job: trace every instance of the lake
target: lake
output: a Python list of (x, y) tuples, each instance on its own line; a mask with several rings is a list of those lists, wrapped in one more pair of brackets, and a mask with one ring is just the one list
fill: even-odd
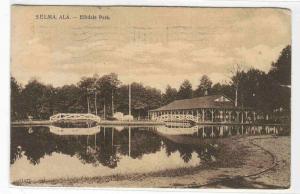
[(187, 128), (159, 126), (153, 127), (95, 126), (87, 128), (64, 128), (60, 126), (37, 126), (33, 127), (12, 127), (11, 132), (11, 152), (10, 156), (11, 174), (11, 182), (19, 180), (39, 180), (43, 179), (48, 180), (62, 178), (87, 177), (121, 175), (140, 173), (149, 173), (172, 169), (196, 167), (217, 162), (225, 158), (219, 156), (226, 154), (226, 149), (222, 149), (223, 140), (235, 136), (250, 135), (279, 134), (284, 133), (284, 129), (280, 127), (224, 126), (195, 126)]

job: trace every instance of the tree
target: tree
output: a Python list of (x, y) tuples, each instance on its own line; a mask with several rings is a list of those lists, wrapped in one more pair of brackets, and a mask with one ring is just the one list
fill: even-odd
[(95, 77), (82, 77), (80, 81), (77, 84), (81, 91), (81, 95), (80, 98), (83, 102), (85, 98), (86, 100), (86, 104), (87, 110), (86, 112), (90, 113), (91, 111), (91, 104), (90, 99), (92, 95), (93, 92), (91, 91), (95, 90), (95, 85), (97, 80), (97, 76), (93, 76)]
[(232, 76), (231, 77), (231, 82), (230, 84), (234, 86), (235, 92), (235, 106), (238, 106), (239, 104), (239, 100), (241, 96), (240, 91), (242, 89), (240, 83), (242, 78), (244, 74), (244, 71), (242, 69), (242, 65), (238, 64), (234, 65), (230, 71)]
[(22, 95), (22, 99), (23, 105), (22, 105), (24, 113), (27, 116), (32, 116), (36, 119), (47, 119), (52, 115), (53, 109), (53, 102), (54, 88), (50, 85), (45, 85), (35, 79), (29, 81), (29, 82), (25, 87), (21, 94)]
[(191, 84), (189, 80), (184, 80), (180, 87), (177, 95), (177, 99), (185, 99), (192, 98), (193, 96), (192, 84)]
[(169, 104), (171, 102), (175, 100), (176, 100), (177, 95), (177, 91), (176, 88), (173, 88), (169, 85), (167, 85), (165, 93), (162, 96), (162, 101), (163, 105)]
[(209, 93), (211, 89), (212, 85), (212, 81), (210, 79), (207, 75), (203, 75), (200, 80), (200, 84), (199, 84), (197, 89), (195, 91), (195, 96), (200, 97), (198, 96), (203, 96)]
[(22, 108), (21, 98), (22, 86), (18, 83), (14, 77), (11, 77), (11, 118), (12, 122), (14, 120), (25, 118), (24, 117), (22, 109), (23, 107)]
[[(142, 86), (144, 85), (140, 83), (133, 82), (131, 85), (131, 89), (132, 97), (131, 101), (132, 105), (132, 115), (140, 117), (146, 117), (148, 113), (149, 110), (157, 108), (161, 105), (161, 96), (160, 91), (154, 88)], [(116, 100), (116, 104), (118, 111), (125, 113), (129, 112), (128, 111), (128, 85), (122, 85), (117, 91)]]
[(79, 97), (82, 95), (81, 90), (80, 88), (73, 84), (71, 85), (65, 85), (61, 87), (57, 88), (56, 88), (55, 92), (54, 101), (54, 109), (55, 113), (69, 112), (70, 113), (81, 113), (85, 112), (86, 104), (85, 105), (85, 100), (82, 102)]
[(279, 57), (276, 62), (274, 62), (270, 65), (272, 65), (271, 71), (270, 69), (269, 75), (280, 84), (283, 85), (291, 85), (291, 46), (289, 45), (282, 50)]
[(210, 94), (212, 95), (223, 94), (232, 99), (236, 98), (235, 97), (235, 90), (234, 86), (233, 86), (229, 84), (223, 84), (217, 83), (212, 86)]
[(101, 104), (102, 106), (103, 104), (103, 111), (108, 112), (106, 110), (110, 111), (111, 115), (113, 114), (114, 110), (113, 111), (114, 107), (113, 107), (114, 102), (113, 98), (114, 98), (117, 89), (121, 83), (119, 79), (118, 80), (118, 75), (114, 73), (109, 73), (111, 74), (104, 75), (97, 80), (95, 84), (96, 89), (99, 94), (100, 99), (99, 100)]

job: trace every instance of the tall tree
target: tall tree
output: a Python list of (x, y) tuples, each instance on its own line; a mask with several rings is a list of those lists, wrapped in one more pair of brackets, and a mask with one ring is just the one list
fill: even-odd
[(229, 84), (223, 84), (217, 83), (212, 86), (210, 94), (213, 95), (219, 94), (223, 94), (232, 99), (236, 98), (235, 97), (235, 91), (234, 86), (233, 86)]
[(15, 120), (20, 119), (25, 116), (21, 114), (24, 112), (22, 110), (23, 106), (22, 108), (21, 98), (22, 86), (18, 83), (14, 77), (11, 77), (11, 120)]
[(282, 50), (279, 57), (276, 62), (274, 62), (272, 63), (272, 67), (269, 73), (271, 77), (275, 80), (280, 84), (285, 85), (291, 85), (291, 46), (289, 45)]
[(207, 75), (203, 75), (200, 80), (200, 83), (195, 91), (195, 96), (199, 97), (200, 96), (204, 96), (204, 95), (209, 93), (211, 89), (212, 85), (212, 81), (210, 79)]
[(191, 84), (189, 80), (184, 80), (180, 87), (178, 92), (177, 95), (177, 99), (185, 99), (192, 98), (193, 96), (192, 84)]
[(86, 109), (86, 101), (81, 101), (80, 96), (82, 95), (81, 90), (80, 88), (73, 84), (71, 85), (65, 85), (56, 89), (55, 91), (55, 95), (53, 96), (54, 106), (54, 113), (61, 113), (65, 112), (72, 113), (84, 113)]
[(118, 80), (118, 75), (114, 73), (109, 73), (111, 74), (104, 75), (99, 78), (96, 82), (96, 87), (97, 91), (99, 94), (99, 101), (101, 104), (102, 110), (108, 113), (109, 111), (112, 116), (114, 110), (112, 109), (115, 109), (111, 106), (114, 106), (113, 100), (117, 89), (121, 83), (119, 79)]
[(163, 105), (165, 105), (175, 100), (176, 100), (177, 95), (177, 91), (176, 88), (173, 88), (169, 85), (167, 85), (165, 92), (162, 96), (162, 101)]
[(242, 69), (242, 65), (238, 64), (234, 65), (230, 71), (231, 75), (231, 85), (233, 85), (235, 90), (235, 106), (237, 106), (239, 105), (239, 101), (241, 97), (240, 91), (242, 88), (241, 89), (241, 85), (240, 83), (243, 76), (244, 72)]
[(81, 91), (81, 95), (80, 98), (82, 102), (86, 101), (86, 112), (91, 112), (92, 103), (91, 100), (93, 98), (93, 94), (95, 91), (95, 85), (97, 80), (97, 76), (92, 76), (94, 77), (82, 77), (80, 81), (77, 84)]
[(54, 93), (54, 88), (50, 85), (45, 85), (37, 80), (33, 79), (27, 84), (22, 92), (22, 100), (24, 104), (23, 107), (24, 107), (24, 111), (27, 116), (32, 116), (36, 119), (47, 119), (52, 115), (53, 109), (53, 102), (52, 97)]

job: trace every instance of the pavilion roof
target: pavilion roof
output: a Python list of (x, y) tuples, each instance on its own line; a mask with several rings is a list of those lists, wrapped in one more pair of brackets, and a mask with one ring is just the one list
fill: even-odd
[(157, 109), (150, 111), (155, 111), (174, 110), (184, 110), (188, 109), (207, 108), (220, 108), (231, 109), (235, 109), (238, 107), (235, 107), (233, 100), (232, 100), (224, 95), (220, 94), (221, 95), (213, 95), (200, 97), (188, 99), (178, 100), (176, 100), (168, 104)]

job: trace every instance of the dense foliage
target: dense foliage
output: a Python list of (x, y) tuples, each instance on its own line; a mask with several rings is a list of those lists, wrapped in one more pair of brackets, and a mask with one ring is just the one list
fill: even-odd
[[(226, 84), (217, 83), (213, 84), (209, 77), (205, 75), (202, 76), (196, 90), (192, 90), (192, 85), (189, 80), (184, 80), (181, 85), (178, 91), (174, 88), (168, 85), (164, 93), (157, 89), (138, 83), (131, 83), (132, 99), (132, 114), (137, 118), (142, 118), (147, 116), (148, 110), (154, 109), (178, 99), (183, 99), (202, 96), (206, 94), (210, 95), (215, 94), (223, 94), (234, 100), (237, 92), (238, 105), (244, 107), (251, 107), (269, 113), (280, 111), (288, 115), (290, 114), (290, 102), (291, 92), (290, 88), (291, 80), (291, 47), (287, 46), (282, 51), (277, 61), (272, 63), (272, 68), (268, 73), (252, 68), (246, 71), (242, 70), (236, 71), (231, 78), (231, 82)], [(29, 115), (36, 119), (47, 119), (52, 115), (59, 112), (78, 113), (84, 113), (88, 112), (95, 113), (103, 117), (111, 117), (113, 112), (122, 112), (128, 115), (128, 85), (124, 85), (118, 78), (118, 74), (113, 73), (101, 76), (95, 75), (91, 77), (84, 77), (75, 85), (65, 85), (61, 87), (54, 87), (50, 85), (46, 85), (34, 79), (28, 82), (25, 86), (21, 86), (14, 77), (11, 77), (11, 120), (17, 120), (27, 119)]]

